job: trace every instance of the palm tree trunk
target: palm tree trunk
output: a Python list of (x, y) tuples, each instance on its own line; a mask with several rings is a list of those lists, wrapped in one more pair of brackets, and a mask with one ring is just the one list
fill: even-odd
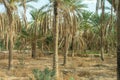
[(67, 19), (64, 20), (66, 21), (64, 25), (65, 25), (65, 29), (64, 27), (65, 31), (65, 49), (64, 56), (64, 60), (63, 65), (66, 66), (67, 62), (67, 58), (69, 46), (69, 41), (68, 37), (69, 39), (68, 33), (69, 35), (68, 31), (68, 27), (66, 26), (68, 26)]
[(8, 34), (6, 34), (5, 45), (6, 50), (8, 50)]
[(72, 22), (72, 28), (73, 26), (72, 30), (73, 28), (72, 39), (72, 57), (76, 56), (75, 55), (76, 43), (75, 45), (76, 40), (75, 35), (76, 37), (77, 24), (76, 18), (74, 13), (73, 15)]
[(36, 35), (37, 31), (36, 33), (37, 22), (37, 20), (35, 24), (36, 24), (35, 27), (35, 29), (33, 33), (34, 33), (33, 36), (34, 34), (32, 42), (32, 58), (34, 58), (35, 60), (36, 56), (36, 52), (37, 40), (37, 33)]
[(58, 11), (57, 10), (58, 4), (57, 0), (54, 0), (54, 21), (55, 35), (55, 52), (53, 58), (53, 70), (55, 70), (55, 80), (59, 80), (59, 76), (58, 63), (58, 35), (59, 37), (58, 33), (59, 35), (58, 22)]
[(75, 43), (75, 39), (73, 35), (72, 38), (72, 57), (76, 56), (75, 55), (75, 45), (74, 47)]
[(10, 70), (12, 66), (12, 55), (13, 51), (12, 53), (13, 47), (13, 39), (11, 34), (10, 36), (9, 43), (8, 47), (9, 53), (8, 66), (8, 70)]
[(120, 80), (120, 0), (119, 2), (117, 12), (117, 80)]
[(34, 58), (35, 60), (36, 56), (36, 40), (33, 40), (32, 43), (32, 58)]
[(101, 60), (104, 61), (104, 41), (103, 43), (104, 39), (104, 30), (103, 32), (104, 25), (103, 21), (104, 17), (104, 9), (105, 1), (103, 0), (101, 2), (102, 9), (102, 13), (101, 24)]
[(8, 62), (8, 70), (10, 70), (12, 66), (12, 57), (13, 43), (13, 36), (12, 31), (13, 33), (12, 29), (13, 30), (12, 28), (13, 24), (13, 17), (11, 7), (8, 1), (6, 0), (2, 0), (6, 9), (7, 9), (7, 13), (9, 20), (9, 26), (10, 24), (9, 28), (9, 32), (8, 30), (9, 34), (9, 42), (8, 47), (9, 51), (9, 55), (8, 59), (9, 57)]
[(68, 36), (66, 36), (65, 39), (65, 48), (64, 59), (64, 64), (63, 62), (64, 66), (67, 64), (67, 57), (69, 45), (68, 41), (69, 43), (68, 38)]

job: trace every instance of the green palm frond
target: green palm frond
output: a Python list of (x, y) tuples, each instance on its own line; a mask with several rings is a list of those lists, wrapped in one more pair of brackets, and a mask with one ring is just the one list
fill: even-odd
[(99, 15), (97, 14), (93, 14), (90, 18), (91, 25), (92, 23), (94, 27), (95, 26), (98, 27), (96, 26), (100, 25), (100, 19), (101, 19)]
[(90, 17), (91, 17), (93, 13), (89, 11), (83, 11), (82, 13), (82, 17), (84, 21), (88, 21)]

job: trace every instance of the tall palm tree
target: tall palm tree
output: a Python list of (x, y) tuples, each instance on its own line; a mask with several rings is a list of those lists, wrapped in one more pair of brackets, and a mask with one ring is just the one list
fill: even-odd
[(105, 61), (104, 60), (104, 46), (103, 48), (104, 42), (103, 44), (104, 33), (103, 31), (104, 23), (103, 24), (104, 17), (105, 5), (105, 1), (103, 0), (101, 0), (102, 11), (101, 24), (101, 31), (100, 29), (101, 33), (101, 60)]
[(117, 80), (120, 80), (120, 0), (119, 3), (117, 13)]
[[(75, 47), (75, 42), (76, 44), (75, 39), (74, 41), (77, 28), (77, 25), (80, 14), (81, 16), (80, 11), (84, 10), (82, 9), (86, 7), (86, 5), (84, 4), (82, 4), (82, 0), (59, 0), (59, 4), (60, 6), (58, 7), (59, 15), (58, 14), (59, 22), (59, 36), (60, 34), (59, 38), (59, 42), (61, 39), (61, 43), (64, 38), (65, 40), (64, 46), (65, 45), (64, 63), (65, 65), (67, 61), (66, 57), (67, 59), (68, 50), (70, 46), (70, 45), (73, 41), (73, 45), (72, 46), (74, 45)], [(73, 37), (74, 34), (74, 38), (73, 40), (72, 38), (71, 42), (69, 38), (71, 37), (71, 35), (73, 39)], [(75, 49), (74, 47), (73, 52), (74, 52), (74, 48)]]
[(55, 43), (55, 50), (53, 60), (53, 68), (55, 71), (55, 80), (59, 80), (59, 75), (58, 62), (58, 40), (59, 34), (58, 36), (59, 32), (58, 19), (58, 1), (60, 0), (54, 0), (54, 24), (55, 36), (54, 35)]
[[(84, 11), (84, 8), (88, 7), (86, 5), (82, 3), (82, 0), (73, 0), (71, 1), (67, 0), (69, 1), (68, 4), (69, 4), (68, 7), (70, 7), (69, 10), (71, 23), (71, 27), (72, 41), (72, 57), (74, 57), (75, 51), (75, 45), (76, 39), (75, 41), (76, 37), (75, 38), (76, 34), (78, 26), (78, 22), (77, 22), (80, 17), (82, 11)], [(66, 5), (67, 5), (67, 4), (66, 3)], [(77, 13), (77, 14), (76, 15), (76, 13)]]
[(66, 22), (67, 22), (65, 26), (67, 27), (65, 28), (66, 30), (65, 34), (66, 36), (65, 40), (67, 41), (65, 42), (66, 48), (64, 58), (64, 66), (66, 64), (67, 60), (68, 48), (69, 50), (70, 44), (70, 35), (72, 35), (72, 43), (71, 41), (72, 45), (72, 51), (73, 49), (72, 54), (72, 56), (74, 56), (75, 50), (75, 46), (78, 46), (76, 45), (75, 45), (77, 40), (76, 39), (78, 38), (75, 37), (76, 35), (77, 30), (79, 22), (78, 22), (81, 16), (81, 12), (85, 10), (83, 9), (87, 7), (86, 5), (82, 3), (82, 0), (64, 0), (64, 2), (62, 2), (64, 6), (63, 6), (62, 10), (63, 8), (64, 15), (67, 15), (63, 17), (66, 18), (65, 21)]
[(118, 0), (118, 6), (117, 4), (118, 8), (116, 9), (117, 11), (117, 80), (120, 80), (120, 1)]
[[(101, 22), (101, 28), (100, 30), (101, 32), (100, 31), (101, 35), (100, 39), (101, 37), (100, 43), (101, 41), (101, 53), (100, 51), (101, 55), (101, 60), (105, 61), (104, 60), (104, 40), (103, 40), (105, 35), (104, 34), (104, 28), (105, 30), (104, 21), (103, 23), (104, 18), (105, 6), (105, 0), (100, 0), (102, 1), (97, 0), (97, 4), (101, 3), (102, 13), (101, 18), (100, 22), (101, 20), (100, 24)], [(98, 6), (100, 5), (96, 5), (96, 8), (100, 7)], [(98, 13), (97, 12), (97, 14), (98, 14)]]
[(9, 62), (8, 67), (9, 71), (10, 70), (12, 65), (12, 57), (13, 43), (13, 31), (14, 33), (13, 28), (13, 10), (14, 8), (12, 4), (14, 2), (10, 1), (10, 2), (6, 0), (2, 0), (5, 7), (7, 11), (7, 13), (9, 20), (9, 32), (8, 30), (9, 34), (9, 42), (8, 46), (9, 52), (9, 59), (8, 64)]
[(13, 46), (14, 42), (13, 44), (13, 39), (15, 36), (15, 34), (14, 23), (15, 25), (13, 13), (17, 8), (18, 7), (14, 4), (17, 2), (19, 2), (19, 0), (8, 0), (10, 1), (6, 0), (0, 0), (4, 5), (6, 9), (9, 20), (9, 26), (11, 27), (8, 27), (8, 31), (6, 32), (9, 32), (7, 38), (8, 36), (8, 42), (9, 56), (9, 65), (8, 67), (9, 71), (12, 65), (11, 62), (12, 64), (12, 54)]
[(114, 9), (117, 13), (116, 15), (117, 17), (117, 25), (116, 23), (117, 27), (117, 80), (120, 80), (120, 1), (118, 0), (108, 0), (108, 2), (112, 5)]
[[(61, 12), (62, 10), (61, 14), (63, 14), (63, 18), (67, 18), (68, 22), (66, 23), (69, 23), (65, 26), (69, 26), (69, 30), (67, 31), (70, 31), (65, 33), (69, 35), (68, 37), (68, 39), (71, 34), (72, 36), (72, 43), (71, 41), (72, 45), (72, 56), (74, 56), (75, 50), (75, 45), (76, 47), (75, 42), (76, 44), (75, 35), (77, 30), (78, 24), (78, 20), (81, 15), (81, 13), (84, 9), (85, 7), (86, 9), (86, 5), (82, 3), (82, 0), (64, 0), (60, 2), (59, 1), (60, 5), (63, 5), (61, 6), (60, 7)], [(64, 53), (69, 52), (67, 51)], [(68, 42), (70, 41), (66, 41)], [(65, 43), (67, 44), (69, 43)], [(67, 47), (66, 51), (67, 49), (68, 49)]]
[[(94, 49), (98, 50), (102, 49), (101, 48), (100, 44), (101, 45), (100, 41), (101, 43), (100, 39), (101, 41), (101, 27), (102, 29), (102, 33), (103, 37), (102, 35), (102, 40), (104, 44), (102, 46), (104, 50), (104, 52), (107, 51), (106, 52), (111, 50), (112, 50), (112, 48), (116, 46), (112, 45), (112, 44), (116, 42), (112, 42), (116, 40), (115, 39), (113, 35), (115, 35), (114, 31), (115, 32), (114, 28), (115, 29), (113, 25), (113, 23), (111, 23), (111, 14), (107, 13), (104, 13), (104, 20), (101, 18), (103, 18), (103, 14), (101, 13), (100, 15), (96, 14), (92, 14), (91, 18), (90, 16), (90, 21), (89, 22), (91, 23), (92, 27), (91, 28), (93, 32), (95, 35), (93, 40), (95, 48), (94, 46)], [(108, 45), (110, 50), (107, 50), (108, 49)], [(114, 20), (113, 18), (112, 20)], [(101, 21), (102, 19), (102, 23)], [(113, 46), (111, 46), (109, 45), (111, 45)]]

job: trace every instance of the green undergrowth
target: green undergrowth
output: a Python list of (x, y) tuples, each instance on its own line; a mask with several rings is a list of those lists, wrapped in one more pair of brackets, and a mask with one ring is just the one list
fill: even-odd
[(46, 68), (42, 71), (38, 69), (34, 69), (33, 72), (34, 76), (36, 80), (54, 80), (55, 71), (53, 70), (48, 69), (50, 68)]

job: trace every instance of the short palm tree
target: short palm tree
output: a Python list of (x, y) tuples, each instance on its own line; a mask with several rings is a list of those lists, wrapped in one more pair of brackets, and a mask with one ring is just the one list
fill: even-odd
[[(42, 11), (43, 8), (44, 10), (44, 5), (42, 8), (38, 10), (39, 9), (34, 9), (34, 10), (30, 12), (32, 13), (30, 13), (32, 17), (32, 22), (30, 23), (32, 23), (31, 27), (27, 28), (30, 29), (31, 36), (31, 40), (32, 52), (32, 58), (35, 58), (36, 56), (36, 52), (37, 40), (40, 35), (41, 36), (43, 34), (45, 34), (45, 29), (46, 31), (45, 27), (47, 26), (44, 26), (48, 23), (44, 24), (44, 22), (48, 21), (45, 19), (47, 15), (46, 12)], [(38, 35), (39, 35), (39, 36), (38, 36)]]

